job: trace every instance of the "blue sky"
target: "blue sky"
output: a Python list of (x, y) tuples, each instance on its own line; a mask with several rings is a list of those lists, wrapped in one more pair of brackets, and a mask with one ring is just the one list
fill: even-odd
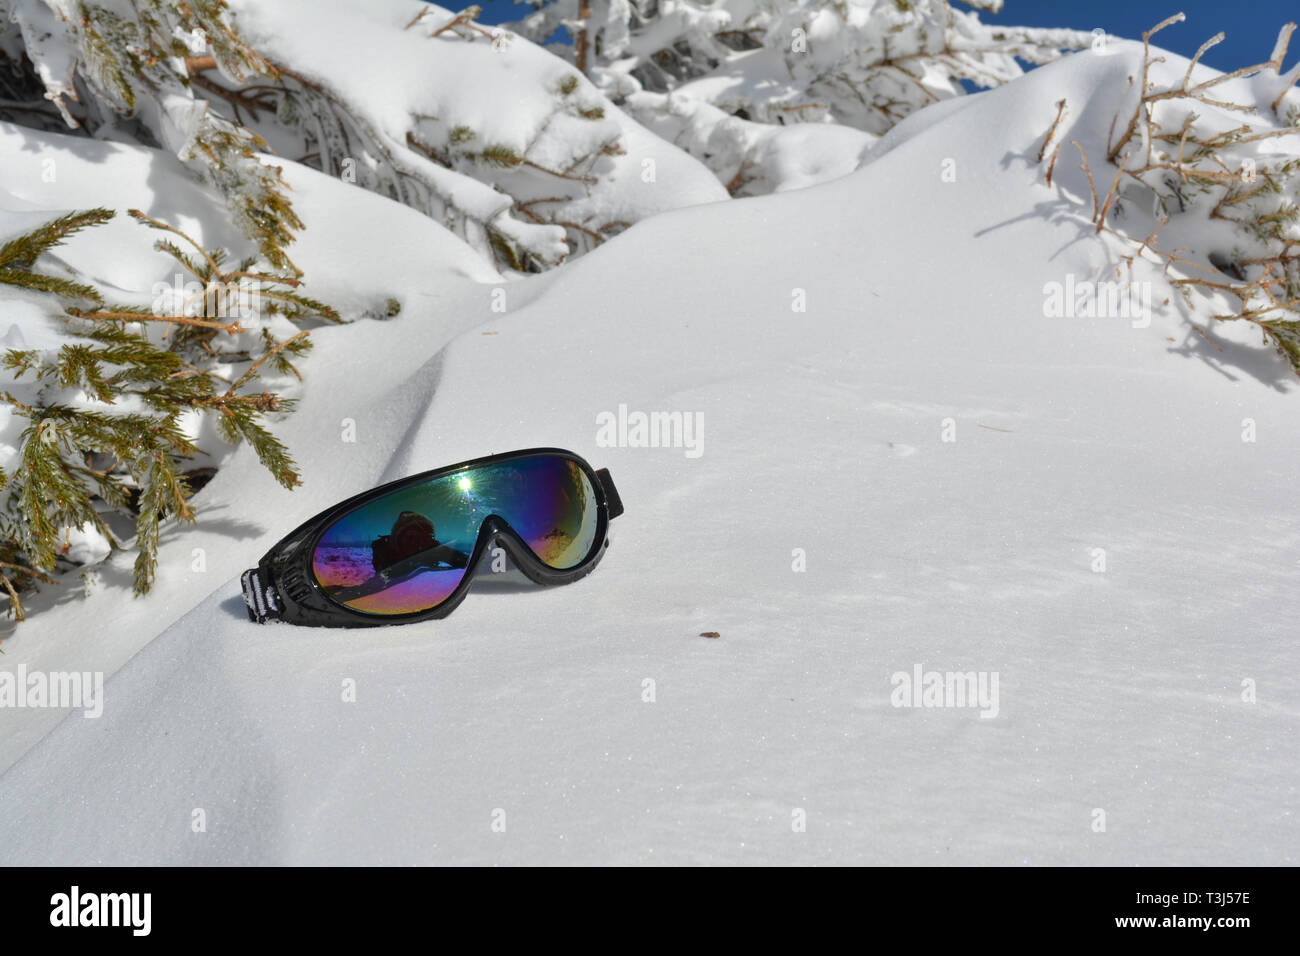
[[(1012, 25), (1068, 27), (1089, 30), (1099, 27), (1112, 34), (1139, 39), (1142, 32), (1172, 13), (1184, 11), (1188, 21), (1163, 30), (1158, 40), (1163, 47), (1190, 57), (1204, 40), (1220, 30), (1227, 32), (1226, 40), (1207, 54), (1203, 61), (1220, 69), (1229, 70), (1268, 59), (1281, 25), (1300, 16), (1300, 4), (1293, 0), (1240, 0), (1235, 4), (1226, 4), (1221, 0), (1006, 0), (1003, 11), (996, 16), (980, 13), (985, 22)], [(481, 21), (493, 24), (525, 16), (529, 7), (506, 0), (478, 0), (484, 11)], [(1300, 33), (1291, 45), (1288, 66), (1300, 58)], [(442, 6), (458, 10), (456, 3), (443, 0)]]

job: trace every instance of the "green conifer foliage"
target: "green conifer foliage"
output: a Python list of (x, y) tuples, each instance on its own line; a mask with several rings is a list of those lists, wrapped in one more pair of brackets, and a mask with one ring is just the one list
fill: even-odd
[[(73, 339), (56, 350), (10, 349), (0, 363), (16, 380), (37, 383), (37, 399), (24, 401), (5, 391), (0, 400), (26, 421), (12, 473), (0, 472), (0, 584), (10, 596), (9, 613), (23, 618), (22, 592), (46, 580), (59, 568), (69, 528), (95, 529), (116, 549), (135, 549), (134, 592), (146, 593), (155, 576), (160, 529), (166, 519), (194, 522), (187, 466), (199, 451), (183, 422), (192, 412), (215, 416), (219, 434), (231, 444), (246, 442), (282, 486), (295, 487), (300, 478), (288, 450), (267, 428), (270, 417), (289, 410), (292, 402), (256, 386), (265, 369), (300, 377), (293, 362), (311, 347), (306, 329), (281, 341), (264, 328), (255, 333), (220, 315), (162, 314), (155, 309), (108, 304), (93, 287), (38, 271), (40, 257), (75, 232), (112, 220), (114, 212), (101, 208), (64, 215), (0, 246), (0, 282), (60, 298)], [(174, 258), (208, 293), (238, 287), (256, 295), (261, 314), (277, 313), (293, 320), (339, 320), (334, 310), (299, 293), (299, 280), (257, 271), (253, 260), (224, 269), (225, 252), (207, 250), (180, 230), (133, 209), (130, 216), (165, 236), (154, 246)], [(119, 542), (108, 519), (115, 514), (134, 521), (134, 541)], [(246, 365), (234, 380), (223, 379), (215, 370), (220, 362)], [(215, 347), (229, 338), (256, 343), (233, 354)], [(169, 331), (165, 338), (148, 334), (161, 325)]]
[[(294, 270), (286, 250), (302, 225), (292, 207), (279, 167), (265, 165), (256, 154), (268, 146), (255, 132), (220, 115), (195, 96), (189, 70), (197, 64), (211, 64), (225, 76), (241, 82), (255, 76), (275, 76), (274, 68), (238, 36), (225, 0), (0, 0), (0, 60), (25, 64), (28, 74), (42, 78), (48, 109), (58, 111), (67, 127), (93, 133), (105, 128), (131, 125), (140, 141), (157, 140), (220, 191), (237, 225), (258, 247), (262, 256), (277, 269)], [(12, 118), (28, 123), (33, 107), (23, 106), (24, 115)]]

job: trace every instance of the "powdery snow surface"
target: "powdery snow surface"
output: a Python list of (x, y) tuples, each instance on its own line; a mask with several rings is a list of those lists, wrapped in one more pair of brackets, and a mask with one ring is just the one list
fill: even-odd
[[(490, 312), (492, 277), (474, 273), (393, 206), (292, 169), (306, 213), (395, 225), (358, 234), (346, 252), (306, 214), (305, 253), (401, 264), (407, 308), (399, 319), (320, 331), (299, 412), (281, 429), (305, 467), (306, 487), (282, 492), (242, 452), (199, 497), (207, 524), (166, 544), (157, 594), (131, 603), (118, 588), (50, 610), (6, 645), (6, 660), (87, 665), (100, 642), (141, 649), (107, 681), (104, 716), (63, 720), (0, 776), (0, 858), (12, 863), (942, 863), (1281, 864), (1295, 861), (1300, 654), (1295, 641), (1300, 520), (1290, 506), (1300, 453), (1295, 376), (1251, 330), (1199, 320), (1212, 344), (1169, 305), (1157, 269), (1150, 327), (1121, 318), (1046, 318), (1045, 285), (1096, 276), (1125, 249), (1114, 237), (1095, 237), (1081, 179), (1063, 153), (1056, 190), (1046, 187), (1034, 158), (1060, 98), (1098, 105), (1073, 118), (1072, 136), (1103, 155), (1107, 104), (1120, 102), (1141, 48), (1125, 44), (1109, 56), (1080, 55), (901, 127), (860, 171), (825, 186), (658, 215), (557, 273), (505, 286), (509, 312)], [(513, 448), (555, 444), (611, 469), (627, 507), (598, 571), (570, 587), (546, 589), (488, 580), (446, 621), (357, 632), (248, 624), (235, 576), (303, 516), (383, 479)], [(921, 669), (997, 673), (997, 713), (892, 706), (893, 674)], [(620, 408), (702, 415), (702, 450), (597, 447), (596, 416)], [(207, 576), (185, 571), (193, 541), (210, 548)], [(409, 266), (409, 243), (430, 241), (429, 266)], [(339, 440), (341, 418), (357, 420), (359, 441)]]

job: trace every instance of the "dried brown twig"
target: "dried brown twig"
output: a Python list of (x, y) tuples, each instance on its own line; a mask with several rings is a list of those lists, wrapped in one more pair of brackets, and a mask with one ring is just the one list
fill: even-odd
[[(1100, 199), (1087, 154), (1078, 140), (1070, 140), (1079, 151), (1092, 198), (1091, 220), (1096, 234), (1105, 231), (1137, 246), (1124, 260), (1131, 267), (1136, 259), (1154, 256), (1171, 285), (1186, 298), (1194, 291), (1209, 297), (1227, 296), (1237, 301), (1236, 309), (1211, 316), (1218, 321), (1244, 320), (1257, 325), (1300, 375), (1300, 204), (1300, 157), (1257, 170), (1255, 153), (1242, 147), (1300, 134), (1300, 126), (1287, 122), (1282, 126), (1260, 126), (1250, 118), (1261, 114), (1263, 104), (1219, 99), (1209, 94), (1230, 80), (1270, 70), (1281, 79), (1285, 55), (1296, 24), (1288, 23), (1281, 29), (1270, 60), (1194, 82), (1193, 76), (1205, 53), (1223, 40), (1222, 32), (1203, 42), (1178, 80), (1166, 89), (1153, 88), (1150, 68), (1164, 59), (1151, 53), (1150, 38), (1185, 17), (1177, 13), (1143, 34), (1143, 59), (1137, 102), (1120, 136), (1109, 147), (1106, 160), (1115, 166), (1115, 177), (1104, 199)], [(1232, 229), (1231, 254), (1208, 252), (1212, 268), (1185, 255), (1186, 249), (1164, 250), (1158, 246), (1159, 233), (1173, 215), (1196, 206), (1211, 220), (1226, 223)], [(1119, 186), (1126, 176), (1150, 191), (1166, 211), (1148, 235), (1139, 240), (1105, 224), (1119, 201)], [(1245, 120), (1226, 129), (1206, 130), (1195, 104), (1244, 116)], [(1040, 163), (1056, 139), (1066, 108), (1060, 101), (1055, 119), (1037, 151)], [(1300, 76), (1298, 64), (1271, 105), (1274, 120), (1279, 117), (1282, 98)], [(1166, 126), (1164, 112), (1180, 100), (1192, 106)], [(1046, 174), (1050, 186), (1061, 143), (1056, 143)], [(1144, 145), (1133, 150), (1135, 138)], [(1182, 274), (1170, 274), (1176, 265)]]

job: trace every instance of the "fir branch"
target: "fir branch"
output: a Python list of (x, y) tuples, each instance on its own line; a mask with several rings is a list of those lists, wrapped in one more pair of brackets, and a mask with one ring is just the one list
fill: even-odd
[(10, 285), (53, 294), (70, 299), (81, 299), (100, 304), (102, 299), (98, 292), (90, 286), (70, 280), (38, 273), (13, 269), (0, 269), (0, 282)]
[(88, 211), (68, 214), (50, 221), (30, 232), (11, 239), (0, 247), (0, 283), (52, 294), (69, 299), (81, 299), (97, 304), (103, 302), (100, 294), (91, 286), (68, 279), (31, 271), (37, 260), (81, 230), (107, 222), (116, 216), (112, 210), (97, 208)]
[(114, 218), (115, 214), (112, 210), (100, 207), (82, 212), (71, 213), (55, 219), (22, 236), (10, 240), (0, 247), (0, 268), (11, 267), (30, 269), (38, 257), (64, 242), (70, 236), (86, 228), (102, 224)]
[[(307, 330), (280, 341), (262, 328), (260, 355), (237, 349), (233, 357), (219, 355), (208, 344), (217, 334), (240, 335), (242, 325), (180, 314), (158, 314), (130, 305), (103, 305), (102, 309), (65, 308), (76, 338), (55, 350), (9, 349), (0, 363), (17, 380), (29, 377), (60, 391), (76, 388), (99, 407), (63, 403), (46, 389), (27, 403), (6, 392), (0, 402), (28, 422), (19, 439), (18, 466), (11, 477), (0, 473), (0, 593), (8, 596), (11, 615), (22, 617), (21, 592), (49, 576), (66, 547), (63, 540), (69, 527), (94, 528), (114, 550), (121, 548), (100, 510), (134, 513), (134, 591), (143, 595), (154, 582), (161, 529), (166, 520), (194, 521), (184, 463), (201, 453), (183, 425), (188, 413), (215, 416), (218, 432), (228, 443), (246, 442), (281, 484), (292, 489), (301, 479), (287, 448), (268, 430), (266, 417), (291, 410), (293, 403), (270, 391), (242, 393), (268, 369), (302, 378), (292, 360), (311, 348)], [(205, 249), (185, 232), (135, 210), (132, 218), (168, 234), (156, 247), (184, 266), (208, 291), (238, 282), (250, 283), (269, 303), (262, 308), (296, 318), (316, 317), (338, 320), (337, 311), (302, 294), (299, 274), (279, 276), (259, 268), (256, 259), (245, 259), (223, 274), (226, 251)], [(112, 217), (74, 214), (6, 245), (10, 263), (27, 262), (77, 229)], [(160, 343), (132, 323), (166, 324), (176, 334)], [(249, 363), (232, 383), (216, 372), (217, 362)], [(58, 286), (36, 284), (37, 291), (58, 292)]]

